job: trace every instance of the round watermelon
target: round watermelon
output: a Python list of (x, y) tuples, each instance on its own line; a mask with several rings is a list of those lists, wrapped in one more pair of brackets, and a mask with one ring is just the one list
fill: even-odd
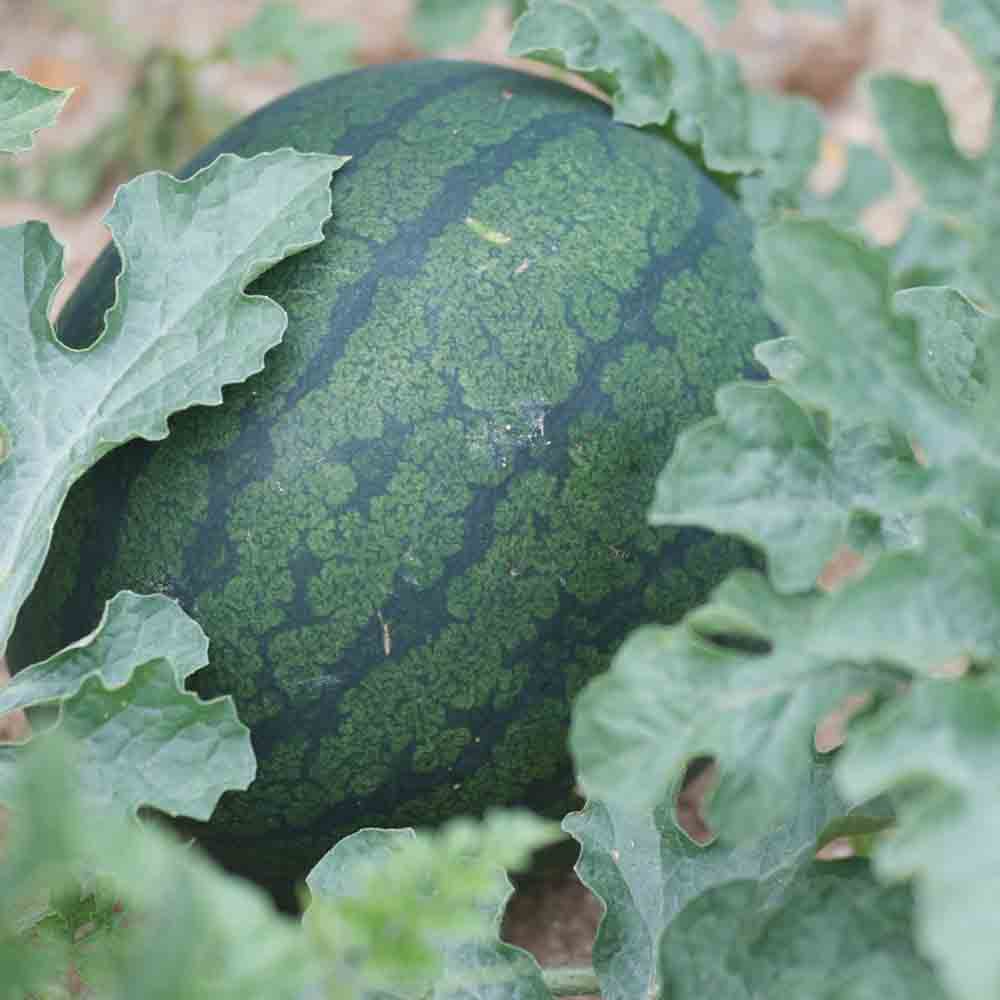
[[(551, 815), (569, 805), (574, 783), (566, 743), (571, 698), (589, 678), (606, 669), (617, 644), (642, 622), (676, 620), (748, 554), (738, 544), (693, 530), (653, 530), (644, 519), (654, 484), (680, 430), (711, 412), (716, 387), (752, 370), (752, 346), (770, 332), (757, 298), (749, 224), (731, 199), (662, 135), (615, 124), (606, 105), (565, 85), (497, 67), (457, 62), (426, 62), (368, 69), (305, 87), (250, 116), (203, 152), (187, 173), (227, 151), (247, 156), (282, 146), (353, 157), (333, 182), (333, 214), (324, 243), (276, 266), (252, 285), (288, 311), (288, 331), (261, 374), (226, 391), (223, 405), (177, 414), (165, 442), (130, 444), (111, 453), (74, 487), (60, 520), (47, 568), (20, 620), (10, 651), (15, 668), (38, 659), (93, 628), (107, 599), (122, 588), (174, 595), (210, 637), (210, 664), (193, 681), (204, 697), (230, 692), (251, 732), (260, 770), (250, 792), (226, 795), (210, 825), (193, 825), (200, 840), (231, 866), (268, 882), (301, 876), (338, 838), (363, 826), (424, 825), (501, 804), (524, 804)], [(118, 264), (109, 250), (90, 272), (60, 318), (62, 339), (78, 347), (97, 337)]]

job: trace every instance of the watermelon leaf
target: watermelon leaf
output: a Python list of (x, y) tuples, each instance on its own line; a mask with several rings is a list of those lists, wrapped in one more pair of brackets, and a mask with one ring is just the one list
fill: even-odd
[(41, 129), (52, 125), (68, 99), (72, 91), (53, 90), (23, 78), (9, 70), (0, 70), (0, 152), (12, 153), (29, 149), (33, 142), (34, 133)]
[[(756, 256), (764, 277), (769, 308), (786, 333), (795, 337), (806, 358), (794, 376), (795, 394), (838, 419), (886, 424), (916, 443), (929, 467), (944, 467), (968, 460), (987, 468), (996, 465), (990, 414), (960, 405), (944, 395), (930, 358), (912, 311), (929, 308), (934, 294), (952, 297), (955, 293), (943, 290), (929, 294), (906, 312), (895, 310), (888, 264), (879, 252), (820, 221), (793, 221), (770, 227), (758, 237)], [(964, 339), (978, 341), (995, 328), (994, 321), (970, 308), (964, 310)]]
[(276, 60), (283, 60), (294, 66), (301, 81), (309, 82), (352, 68), (355, 63), (354, 55), (359, 43), (359, 32), (355, 25), (343, 22), (330, 23), (305, 20), (297, 6), (288, 3), (270, 2), (262, 5), (254, 17), (230, 36), (224, 48), (225, 52), (237, 61), (251, 67)]
[(915, 953), (911, 930), (913, 901), (906, 887), (882, 887), (874, 880), (865, 861), (855, 860), (804, 866), (787, 885), (784, 871), (771, 881), (732, 881), (704, 892), (684, 910), (664, 934), (657, 957), (661, 994), (675, 1000), (744, 1000), (748, 997), (839, 997), (854, 1000), (875, 996), (906, 997), (910, 1000), (944, 1000), (945, 994), (928, 965)]
[(635, 807), (654, 803), (691, 757), (707, 753), (718, 758), (722, 779), (709, 803), (708, 820), (726, 841), (746, 840), (765, 833), (795, 813), (795, 790), (807, 772), (815, 725), (849, 695), (872, 690), (891, 696), (902, 673), (927, 674), (964, 657), (987, 664), (1000, 656), (1000, 542), (964, 515), (936, 508), (927, 515), (923, 545), (882, 554), (867, 572), (830, 594), (779, 595), (758, 573), (736, 572), (678, 627), (644, 627), (631, 635), (616, 655), (610, 671), (589, 684), (575, 704), (570, 744), (587, 793)]
[[(80, 742), (80, 776), (95, 807), (134, 816), (145, 805), (168, 813), (207, 819), (223, 791), (247, 788), (256, 771), (248, 730), (238, 721), (231, 696), (205, 703), (183, 688), (185, 679), (208, 662), (208, 641), (200, 627), (174, 601), (161, 595), (140, 596), (124, 591), (107, 604), (101, 623), (91, 634), (49, 658), (18, 673), (0, 693), (0, 713), (57, 702), (59, 727)], [(9, 798), (14, 767), (26, 752), (25, 747), (0, 747), (0, 799)], [(51, 731), (36, 735), (30, 742), (51, 739)]]
[(411, 30), (414, 41), (422, 48), (433, 51), (465, 44), (474, 38), (480, 29), (487, 11), (496, 4), (496, 0), (417, 0), (412, 13)]
[(107, 219), (124, 264), (103, 337), (86, 352), (67, 349), (55, 337), (48, 316), (52, 296), (62, 276), (62, 250), (44, 223), (30, 222), (0, 231), (0, 521), (0, 651), (7, 645), (16, 613), (40, 573), (57, 515), (70, 486), (91, 464), (116, 445), (135, 437), (158, 439), (167, 435), (167, 417), (179, 408), (221, 402), (221, 387), (261, 370), (264, 354), (280, 340), (286, 323), (284, 311), (270, 300), (245, 295), (242, 289), (268, 266), (322, 240), (321, 224), (330, 214), (330, 175), (345, 159), (283, 150), (246, 160), (225, 155), (184, 183), (158, 172), (145, 175), (120, 188)]
[(418, 834), (411, 829), (395, 830), (366, 829), (340, 840), (306, 878), (315, 903), (305, 913), (305, 926), (322, 940), (337, 941), (345, 954), (354, 956), (352, 964), (337, 974), (338, 982), (353, 983), (355, 995), (447, 998), (473, 995), (518, 1000), (548, 1000), (550, 993), (531, 954), (499, 940), (500, 921), (513, 888), (502, 869), (522, 868), (534, 850), (558, 839), (558, 828), (523, 812), (490, 812), (482, 824), (464, 820), (449, 821), (436, 835)]
[(921, 228), (909, 230), (906, 240), (896, 252), (896, 271), (902, 275), (915, 271), (913, 280), (919, 280), (923, 274), (958, 286), (977, 301), (996, 306), (994, 249), (1000, 230), (1000, 214), (997, 210), (997, 156), (1000, 151), (1000, 141), (995, 136), (984, 154), (969, 157), (958, 148), (951, 134), (947, 112), (934, 85), (889, 75), (871, 80), (870, 91), (879, 122), (894, 157), (916, 182), (924, 197), (920, 226), (944, 237), (944, 258), (939, 257), (939, 240), (921, 239)]
[(484, 18), (491, 8), (501, 6), (508, 7), (510, 20), (517, 20), (528, 6), (529, 0), (416, 0), (413, 6), (411, 32), (414, 42), (423, 49), (434, 51), (464, 45), (473, 40), (482, 28)]
[[(6, 987), (17, 995), (65, 980), (67, 966), (57, 967), (60, 956), (72, 960), (76, 969), (98, 977), (83, 986), (99, 985), (101, 996), (140, 996), (154, 1000), (178, 997), (205, 1000), (211, 998), (300, 1000), (321, 981), (323, 962), (291, 920), (276, 913), (267, 895), (249, 884), (225, 875), (204, 857), (151, 826), (128, 822), (117, 810), (96, 809), (76, 768), (76, 749), (57, 733), (27, 751), (14, 780), (7, 853), (0, 869), (0, 962)], [(63, 902), (81, 898), (81, 872), (93, 871), (109, 882), (118, 909), (126, 919), (116, 933), (95, 944), (85, 966), (78, 959), (96, 943), (75, 934), (59, 954), (40, 956), (22, 931), (26, 921), (23, 901), (44, 892), (50, 901), (49, 912), (60, 912)], [(50, 933), (44, 940), (46, 951), (59, 941)]]
[[(841, 546), (849, 543), (874, 513), (896, 513), (892, 504), (903, 484), (917, 484), (925, 477), (912, 452), (877, 425), (838, 426), (824, 434), (814, 415), (801, 407), (783, 386), (739, 383), (724, 387), (716, 396), (717, 416), (682, 432), (667, 465), (659, 476), (648, 520), (654, 525), (693, 524), (739, 535), (766, 551), (771, 579), (776, 589), (787, 594), (811, 589), (827, 562)], [(789, 364), (793, 342), (783, 341), (781, 358), (776, 358), (776, 341), (763, 353), (776, 371)], [(874, 535), (881, 544), (893, 543), (888, 527)], [(897, 524), (898, 543), (910, 539)]]
[(816, 107), (806, 100), (752, 92), (746, 87), (734, 56), (726, 53), (709, 54), (700, 40), (676, 18), (645, 0), (535, 0), (516, 24), (509, 51), (512, 55), (531, 57), (577, 72), (609, 96), (617, 119), (636, 126), (669, 126), (684, 143), (699, 144), (707, 167), (719, 173), (743, 175), (741, 194), (745, 209), (765, 216), (783, 205), (795, 205), (818, 158), (822, 122)]
[(634, 809), (590, 799), (583, 810), (565, 817), (562, 827), (581, 844), (581, 857), (575, 869), (583, 882), (604, 902), (606, 909), (593, 949), (593, 962), (605, 1000), (630, 1000), (634, 997), (651, 995), (655, 980), (657, 944), (664, 929), (674, 921), (688, 903), (713, 886), (737, 879), (764, 880), (777, 889), (793, 878), (801, 866), (811, 864), (821, 832), (832, 819), (841, 817), (848, 807), (834, 791), (830, 759), (818, 757), (796, 796), (797, 811), (787, 824), (750, 843), (734, 846), (716, 841), (707, 845), (696, 844), (675, 824), (672, 795), (651, 808)]
[(876, 872), (886, 881), (915, 879), (917, 898), (916, 920), (921, 950), (936, 963), (953, 996), (971, 999), (1000, 993), (1000, 955), (995, 947), (1000, 926), (995, 903), (1000, 884), (1000, 806), (990, 777), (1000, 768), (1000, 685), (995, 674), (960, 680), (929, 680), (921, 683), (876, 715), (851, 725), (848, 742), (837, 769), (838, 784), (850, 796), (889, 792), (897, 803), (899, 820), (896, 834), (878, 843), (874, 858)]
[[(59, 702), (59, 727), (79, 743), (79, 781), (94, 809), (135, 816), (142, 807), (151, 807), (165, 813), (207, 820), (224, 791), (247, 788), (255, 775), (255, 763), (248, 730), (238, 719), (231, 696), (204, 702), (178, 684), (174, 664), (161, 657), (133, 667), (126, 681), (109, 686), (97, 672), (85, 677), (75, 693)], [(12, 778), (27, 750), (23, 745), (0, 746), (0, 800), (9, 801)], [(51, 739), (51, 729), (33, 736), (28, 745)]]
[(163, 658), (171, 663), (179, 687), (193, 673), (208, 663), (208, 640), (200, 626), (183, 612), (177, 602), (163, 595), (140, 596), (126, 590), (107, 602), (102, 620), (92, 633), (46, 660), (20, 671), (0, 692), (0, 714), (69, 698), (76, 694), (85, 680), (97, 674), (109, 689), (128, 683), (136, 668), (154, 659)]
[(889, 163), (872, 148), (858, 144), (851, 144), (847, 147), (845, 171), (840, 184), (826, 196), (819, 195), (808, 189), (803, 191), (800, 204), (803, 212), (811, 217), (825, 218), (847, 227), (856, 224), (862, 212), (876, 201), (890, 194), (894, 186), (892, 169)]
[(955, 30), (974, 53), (983, 69), (996, 81), (1000, 68), (1000, 13), (994, 0), (941, 0), (941, 21)]
[[(780, 9), (787, 10), (795, 10), (800, 9), (833, 16), (841, 16), (844, 11), (843, 0), (775, 0), (775, 6)], [(740, 9), (740, 0), (707, 0), (715, 16), (721, 21), (725, 22), (736, 16)]]

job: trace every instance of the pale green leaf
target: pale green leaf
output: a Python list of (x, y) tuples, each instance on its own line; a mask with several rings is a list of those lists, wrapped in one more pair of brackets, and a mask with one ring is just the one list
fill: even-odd
[(918, 444), (933, 467), (967, 456), (991, 465), (993, 429), (978, 425), (971, 419), (956, 419), (954, 403), (943, 396), (925, 366), (919, 330), (912, 317), (895, 310), (888, 264), (881, 255), (858, 240), (818, 221), (789, 221), (763, 229), (757, 241), (756, 257), (763, 276), (769, 308), (786, 333), (796, 339), (805, 357), (793, 380), (796, 396), (850, 423), (866, 421), (890, 426)]
[(845, 10), (844, 0), (775, 0), (775, 6), (780, 9), (787, 10), (803, 10), (831, 16), (842, 16)]
[(874, 77), (869, 86), (878, 118), (895, 157), (923, 190), (930, 204), (941, 210), (963, 212), (980, 199), (984, 176), (983, 165), (961, 153), (952, 139), (947, 113), (934, 85), (893, 76)]
[[(775, 6), (780, 9), (789, 10), (799, 9), (834, 16), (842, 16), (844, 9), (842, 0), (775, 0)], [(740, 0), (706, 0), (719, 20), (724, 22), (730, 20), (740, 11), (741, 5)]]
[(239, 62), (251, 67), (276, 60), (286, 61), (296, 68), (301, 80), (308, 82), (353, 68), (360, 35), (356, 26), (349, 23), (306, 20), (296, 5), (280, 2), (263, 3), (254, 17), (231, 35), (226, 46), (228, 53)]
[[(204, 702), (179, 684), (174, 665), (163, 658), (132, 667), (126, 680), (107, 686), (99, 674), (87, 675), (75, 693), (59, 702), (58, 729), (78, 742), (78, 774), (84, 793), (93, 809), (134, 817), (142, 807), (151, 807), (168, 814), (207, 820), (224, 791), (247, 788), (255, 775), (255, 762), (248, 729), (238, 720), (231, 696)], [(27, 745), (0, 746), (0, 800), (10, 801), (13, 773), (33, 744), (51, 739), (52, 729), (35, 735)]]
[[(726, 843), (746, 843), (760, 838), (793, 815), (797, 808), (796, 791), (806, 780), (812, 766), (814, 732), (818, 721), (848, 696), (880, 685), (875, 672), (854, 669), (810, 647), (825, 642), (821, 623), (829, 600), (817, 595), (778, 596), (758, 573), (743, 572), (732, 575), (700, 611), (701, 619), (672, 627), (646, 626), (632, 633), (616, 654), (609, 672), (590, 682), (575, 702), (569, 742), (585, 793), (630, 810), (652, 807), (682, 774), (689, 760), (704, 753), (717, 758), (721, 779), (708, 804), (708, 821)], [(726, 644), (713, 642), (711, 635), (725, 634)]]
[(537, 963), (527, 952), (499, 940), (500, 921), (513, 887), (498, 865), (505, 861), (520, 867), (534, 849), (553, 841), (555, 826), (519, 812), (495, 812), (481, 824), (465, 820), (452, 821), (435, 834), (416, 834), (411, 830), (363, 830), (337, 843), (306, 879), (315, 903), (306, 913), (306, 925), (322, 940), (340, 941), (350, 959), (339, 971), (337, 980), (352, 987), (354, 995), (499, 1000), (548, 1000), (549, 994)]
[(417, 0), (413, 8), (411, 28), (414, 40), (420, 47), (432, 51), (464, 45), (473, 39), (481, 29), (486, 12), (496, 4), (498, 0)]
[(995, 904), (1000, 887), (1000, 807), (995, 778), (1000, 771), (1000, 690), (995, 675), (923, 682), (877, 714), (851, 726), (847, 747), (837, 767), (837, 780), (850, 796), (891, 792), (898, 810), (899, 825), (893, 836), (881, 840), (875, 854), (876, 871), (886, 880), (914, 879), (917, 904), (916, 920), (920, 950), (936, 963), (953, 997), (969, 1000), (1000, 994), (1000, 915)]
[(208, 640), (200, 626), (183, 612), (177, 602), (163, 595), (141, 596), (127, 591), (120, 593), (107, 603), (100, 623), (90, 634), (46, 660), (20, 671), (0, 692), (0, 716), (6, 713), (72, 697), (88, 677), (98, 675), (109, 689), (126, 684), (136, 668), (154, 659), (164, 658), (170, 661), (179, 686), (190, 675), (208, 663)]
[[(981, 304), (996, 307), (995, 249), (1000, 238), (1000, 211), (996, 210), (1000, 193), (1000, 139), (995, 134), (987, 150), (977, 157), (968, 156), (958, 149), (951, 135), (947, 114), (933, 85), (890, 76), (874, 79), (871, 89), (875, 109), (893, 155), (920, 187), (926, 203), (894, 253), (894, 271), (908, 283), (924, 280), (952, 283)], [(984, 32), (983, 45), (998, 47), (988, 32)], [(971, 8), (983, 12), (983, 3)]]
[(655, 976), (657, 944), (663, 931), (692, 900), (711, 887), (736, 879), (767, 880), (777, 888), (792, 878), (799, 867), (812, 861), (820, 834), (831, 820), (840, 817), (845, 807), (833, 790), (828, 760), (818, 757), (796, 796), (797, 810), (787, 823), (752, 843), (734, 846), (716, 842), (700, 847), (678, 828), (673, 818), (670, 798), (651, 809), (632, 810), (591, 799), (583, 811), (568, 815), (562, 825), (581, 845), (581, 856), (576, 868), (581, 879), (604, 902), (606, 909), (593, 949), (593, 962), (605, 1000), (625, 1000), (650, 995)]
[(921, 206), (913, 211), (903, 234), (892, 248), (891, 263), (894, 281), (902, 288), (936, 285), (952, 285), (962, 282), (968, 267), (970, 249), (960, 224), (954, 217), (934, 215)]
[(736, 881), (708, 890), (688, 906), (664, 935), (659, 951), (660, 994), (673, 1000), (747, 1000), (766, 997), (770, 1000), (944, 1000), (945, 994), (928, 965), (915, 953), (911, 937), (912, 899), (905, 887), (883, 888), (875, 882), (863, 860), (817, 864), (801, 870), (793, 882), (779, 890), (767, 882)]
[(9, 153), (22, 151), (31, 148), (34, 133), (42, 128), (52, 126), (71, 92), (50, 89), (23, 78), (9, 70), (0, 70), (0, 153)]
[(867, 573), (830, 594), (778, 595), (760, 574), (736, 572), (678, 627), (644, 626), (629, 637), (615, 656), (610, 672), (593, 680), (575, 701), (570, 741), (580, 780), (588, 794), (633, 808), (655, 804), (693, 756), (709, 753), (719, 761), (721, 779), (708, 804), (708, 820), (724, 839), (733, 842), (763, 835), (795, 813), (795, 791), (808, 769), (815, 726), (848, 696), (877, 690), (892, 695), (902, 673), (927, 674), (965, 656), (983, 664), (1000, 662), (1000, 541), (963, 514), (937, 509), (927, 515), (923, 544), (882, 554)]
[(714, 15), (720, 22), (727, 22), (733, 18), (739, 13), (741, 6), (741, 0), (706, 0)]
[(851, 226), (857, 223), (862, 212), (875, 202), (891, 193), (894, 185), (892, 171), (888, 162), (868, 146), (850, 144), (847, 151), (847, 163), (844, 175), (839, 185), (829, 194), (821, 196), (809, 190), (803, 191), (801, 207), (805, 215), (826, 218), (846, 226)]
[[(276, 913), (268, 897), (247, 883), (227, 876), (200, 855), (152, 827), (127, 822), (115, 811), (95, 810), (76, 773), (76, 752), (56, 736), (27, 754), (16, 776), (5, 865), (0, 866), (0, 950), (5, 986), (13, 981), (7, 955), (25, 956), (25, 940), (16, 933), (16, 900), (40, 889), (79, 897), (81, 873), (96, 870), (114, 886), (115, 897), (128, 919), (129, 928), (101, 964), (100, 996), (116, 1000), (139, 997), (145, 1000), (300, 1000), (322, 982), (322, 962), (293, 921)], [(37, 978), (20, 985), (40, 987)]]
[(940, 14), (942, 22), (953, 27), (976, 55), (983, 67), (995, 78), (1000, 68), (1000, 6), (996, 0), (942, 0)]
[(959, 292), (950, 288), (925, 288), (900, 291), (893, 299), (896, 311), (912, 317), (918, 326), (921, 365), (936, 389), (947, 399), (961, 407), (975, 406), (983, 401), (986, 388), (982, 357), (982, 347), (996, 330), (991, 317), (977, 308)]
[(43, 223), (29, 223), (0, 231), (0, 521), (0, 649), (6, 646), (17, 611), (33, 585), (48, 549), (55, 521), (70, 485), (92, 464), (113, 447), (135, 437), (163, 438), (171, 412), (197, 404), (219, 404), (222, 385), (238, 381), (261, 369), (265, 353), (281, 339), (286, 322), (284, 311), (269, 299), (244, 295), (245, 286), (274, 262), (322, 240), (321, 226), (330, 213), (329, 177), (344, 159), (283, 150), (244, 161), (228, 154), (184, 183), (161, 173), (146, 174), (120, 189), (107, 218), (124, 265), (103, 337), (87, 351), (70, 350), (56, 341), (47, 313), (62, 272), (62, 251)]
[(784, 205), (796, 203), (817, 157), (821, 126), (818, 110), (806, 100), (753, 92), (745, 86), (736, 59), (727, 53), (708, 54), (700, 40), (677, 19), (647, 0), (535, 0), (516, 24), (510, 54), (535, 58), (578, 72), (610, 96), (616, 118), (632, 125), (666, 125), (682, 142), (700, 145), (707, 168), (720, 173), (747, 175), (741, 189), (744, 206), (754, 214), (764, 215)]
[[(735, 534), (761, 547), (767, 555), (771, 580), (780, 592), (810, 590), (833, 553), (847, 541), (855, 515), (890, 513), (900, 490), (923, 477), (911, 450), (901, 448), (889, 435), (872, 426), (837, 427), (832, 434), (821, 434), (813, 416), (805, 412), (781, 386), (743, 383), (726, 386), (716, 395), (717, 416), (683, 431), (659, 480), (648, 520), (654, 525), (693, 524)], [(787, 364), (797, 345), (780, 342), (785, 358), (777, 360), (778, 345), (771, 341), (769, 364)]]

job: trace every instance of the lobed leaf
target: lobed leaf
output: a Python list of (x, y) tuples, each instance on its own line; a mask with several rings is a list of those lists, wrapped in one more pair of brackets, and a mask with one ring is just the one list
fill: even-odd
[(672, 795), (651, 808), (635, 810), (591, 799), (582, 811), (568, 815), (562, 825), (582, 846), (576, 869), (582, 881), (604, 902), (605, 911), (593, 949), (593, 962), (605, 1000), (631, 1000), (635, 997), (652, 995), (656, 979), (656, 953), (661, 936), (690, 902), (709, 889), (737, 879), (751, 879), (768, 883), (777, 891), (793, 879), (801, 867), (812, 863), (819, 836), (833, 818), (840, 818), (848, 808), (833, 790), (831, 763), (825, 758), (818, 758), (796, 795), (797, 811), (786, 824), (750, 843), (736, 846), (716, 842), (703, 846), (694, 842), (675, 824)]
[(685, 909), (663, 936), (658, 958), (661, 995), (676, 1000), (747, 1000), (752, 997), (863, 1000), (873, 997), (905, 997), (909, 1000), (944, 1000), (944, 992), (928, 966), (915, 952), (911, 937), (912, 900), (906, 888), (878, 886), (864, 861), (818, 863), (800, 870), (791, 883), (779, 888), (767, 882), (736, 881), (708, 890)]
[(898, 809), (898, 827), (893, 836), (880, 841), (875, 852), (875, 869), (884, 880), (915, 880), (917, 940), (921, 951), (936, 964), (952, 996), (966, 1000), (1000, 993), (1000, 958), (996, 946), (1000, 923), (995, 901), (1000, 887), (1000, 804), (993, 777), (1000, 768), (1000, 686), (993, 674), (953, 680), (928, 680), (914, 686), (906, 696), (851, 727), (848, 744), (837, 768), (837, 781), (849, 796), (890, 792)]
[(27, 150), (32, 146), (34, 133), (43, 128), (53, 125), (72, 91), (53, 90), (25, 79), (10, 70), (0, 70), (0, 153), (12, 153)]
[(142, 596), (124, 590), (107, 603), (100, 623), (90, 634), (44, 661), (20, 671), (0, 691), (0, 714), (67, 699), (76, 694), (85, 680), (98, 675), (109, 689), (127, 684), (137, 667), (161, 657), (171, 663), (178, 686), (182, 687), (186, 678), (208, 663), (208, 639), (198, 624), (184, 613), (177, 602), (163, 595)]
[(359, 44), (359, 33), (355, 25), (343, 22), (335, 23), (304, 20), (297, 6), (281, 2), (268, 2), (261, 6), (254, 17), (230, 36), (225, 49), (239, 62), (249, 66), (282, 59), (293, 65), (304, 82), (309, 82), (353, 68), (355, 62), (354, 54)]
[(496, 4), (496, 0), (417, 0), (413, 9), (411, 27), (414, 40), (420, 47), (432, 51), (454, 47), (468, 43), (478, 34), (487, 11)]
[[(836, 427), (831, 434), (822, 434), (814, 416), (800, 407), (783, 386), (740, 383), (724, 387), (716, 394), (717, 415), (681, 433), (669, 462), (658, 478), (648, 521), (655, 525), (694, 524), (737, 535), (761, 547), (767, 555), (770, 578), (778, 591), (789, 593), (811, 589), (830, 557), (858, 533), (860, 523), (871, 516), (891, 516), (898, 508), (898, 496), (908, 488), (916, 490), (926, 477), (911, 451), (878, 426)], [(773, 373), (802, 366), (802, 355), (795, 341), (772, 342), (763, 354)], [(881, 544), (899, 544), (890, 534), (891, 524), (877, 533)]]
[[(0, 967), (5, 987), (26, 990), (55, 986), (50, 964), (31, 964), (32, 949), (18, 928), (17, 900), (43, 889), (55, 900), (79, 897), (81, 872), (96, 871), (112, 883), (117, 902), (128, 918), (128, 931), (115, 936), (116, 946), (98, 957), (100, 995), (113, 999), (142, 996), (145, 1000), (229, 998), (233, 1000), (299, 1000), (322, 983), (323, 962), (292, 921), (276, 913), (268, 897), (251, 885), (227, 876), (196, 851), (187, 848), (153, 827), (129, 823), (116, 811), (95, 810), (76, 774), (73, 750), (56, 737), (42, 742), (26, 755), (14, 783), (8, 853), (0, 869)], [(19, 968), (10, 958), (22, 959)]]
[(894, 184), (891, 165), (870, 147), (852, 143), (847, 149), (847, 160), (844, 175), (839, 185), (826, 196), (818, 195), (810, 190), (803, 191), (800, 207), (805, 215), (827, 219), (848, 227), (854, 226), (865, 209), (892, 192)]
[[(205, 702), (179, 685), (174, 664), (160, 657), (133, 667), (127, 679), (111, 687), (97, 672), (85, 677), (75, 693), (59, 701), (59, 729), (78, 742), (78, 776), (90, 807), (103, 812), (135, 817), (141, 808), (150, 807), (173, 816), (182, 815), (207, 821), (224, 791), (247, 788), (255, 776), (255, 762), (248, 729), (239, 721), (230, 696)], [(27, 745), (0, 746), (0, 800), (10, 802), (16, 772), (31, 745), (51, 739), (52, 729), (34, 736)]]
[(483, 824), (454, 820), (436, 834), (417, 834), (412, 830), (363, 830), (340, 841), (309, 874), (307, 882), (317, 906), (306, 911), (306, 924), (323, 939), (338, 941), (345, 954), (355, 956), (337, 974), (351, 996), (433, 997), (439, 999), (465, 997), (502, 1000), (550, 1000), (538, 963), (527, 952), (498, 940), (502, 914), (513, 888), (499, 865), (522, 866), (531, 850), (553, 841), (553, 827), (527, 814), (497, 812), (489, 815)]
[(945, 664), (964, 658), (983, 664), (1000, 661), (1000, 540), (960, 514), (936, 509), (927, 516), (925, 544), (882, 554), (867, 573), (830, 594), (780, 595), (759, 574), (743, 571), (732, 574), (704, 605), (675, 627), (646, 626), (633, 633), (619, 650), (608, 673), (589, 683), (575, 703), (569, 743), (587, 794), (634, 809), (654, 804), (693, 756), (709, 753), (719, 761), (721, 779), (708, 804), (708, 819), (723, 839), (733, 843), (764, 835), (796, 812), (796, 790), (807, 774), (816, 724), (848, 696), (874, 692), (893, 697), (900, 676), (931, 674)]
[(741, 199), (748, 211), (766, 216), (778, 207), (796, 204), (818, 155), (821, 124), (817, 109), (808, 101), (753, 92), (745, 86), (736, 59), (727, 53), (709, 54), (697, 37), (678, 20), (647, 0), (535, 0), (515, 26), (509, 53), (534, 58), (577, 72), (609, 96), (617, 119), (636, 126), (667, 126), (685, 143), (699, 145), (707, 168), (722, 174), (748, 175), (741, 186)]
[(942, 0), (940, 14), (942, 22), (954, 28), (974, 52), (983, 68), (995, 79), (1000, 68), (1000, 11), (995, 0)]
[[(933, 85), (885, 75), (871, 81), (871, 91), (876, 113), (893, 155), (921, 188), (925, 203), (894, 253), (894, 269), (901, 279), (912, 283), (924, 280), (955, 285), (979, 303), (996, 306), (994, 248), (1000, 236), (1000, 213), (996, 208), (1000, 186), (1000, 141), (995, 135), (985, 153), (972, 158), (959, 151), (951, 135), (948, 116)], [(984, 25), (983, 35), (972, 44), (982, 52), (986, 46), (991, 67), (1000, 45)], [(970, 4), (971, 17), (952, 11), (954, 19), (968, 26), (988, 17), (984, 4)]]
[(925, 192), (929, 204), (942, 211), (964, 213), (980, 199), (984, 176), (984, 163), (967, 157), (959, 151), (952, 138), (947, 114), (934, 85), (894, 76), (880, 76), (870, 81), (869, 88), (880, 123), (895, 157)]
[(166, 417), (180, 408), (220, 403), (222, 385), (242, 380), (262, 368), (264, 354), (281, 339), (287, 318), (273, 301), (243, 293), (244, 286), (277, 261), (322, 240), (321, 223), (330, 215), (329, 177), (345, 160), (284, 150), (245, 160), (226, 155), (184, 183), (161, 173), (146, 174), (120, 189), (107, 219), (124, 265), (102, 337), (87, 351), (69, 350), (55, 338), (48, 316), (52, 296), (62, 275), (62, 251), (44, 224), (33, 222), (0, 231), (0, 591), (0, 650), (6, 646), (18, 608), (31, 590), (43, 563), (58, 512), (72, 483), (108, 450), (132, 438), (161, 439), (167, 432)]
[(993, 466), (991, 430), (978, 424), (971, 411), (961, 412), (954, 401), (945, 397), (928, 371), (918, 326), (912, 315), (895, 310), (888, 264), (877, 251), (821, 221), (789, 221), (768, 228), (759, 234), (755, 255), (764, 278), (768, 307), (787, 335), (794, 337), (805, 356), (793, 379), (796, 396), (850, 424), (867, 422), (891, 426), (917, 443), (931, 466), (943, 466), (965, 457)]
[[(833, 16), (841, 16), (844, 11), (843, 0), (775, 0), (775, 6), (784, 10), (793, 10), (800, 9)], [(717, 18), (722, 21), (727, 21), (736, 16), (740, 9), (740, 0), (707, 0)]]

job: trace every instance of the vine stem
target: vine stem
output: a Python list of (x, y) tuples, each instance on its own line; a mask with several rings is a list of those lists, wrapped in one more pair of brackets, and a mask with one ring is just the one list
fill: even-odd
[(543, 968), (542, 972), (544, 981), (553, 997), (570, 996), (600, 996), (599, 984), (593, 968), (588, 966), (574, 967), (561, 967)]

